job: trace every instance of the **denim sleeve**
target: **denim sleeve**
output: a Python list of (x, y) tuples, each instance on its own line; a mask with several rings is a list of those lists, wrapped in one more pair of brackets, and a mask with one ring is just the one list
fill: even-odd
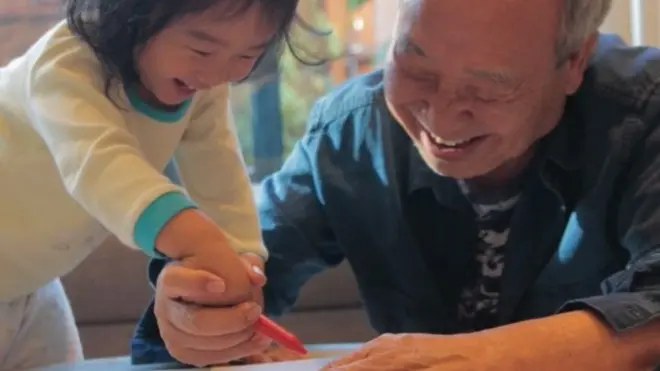
[[(154, 301), (152, 300), (139, 320), (130, 343), (130, 354), (132, 364), (142, 364), (165, 363), (175, 362), (167, 350), (161, 337), (154, 312)], [(159, 274), (167, 263), (167, 261), (162, 259), (152, 259), (149, 264), (148, 269), (148, 280), (154, 287)]]
[[(167, 350), (161, 337), (154, 312), (154, 301), (152, 300), (147, 307), (138, 322), (130, 344), (130, 355), (132, 364), (140, 364), (171, 363), (175, 362)], [(152, 287), (155, 287), (159, 275), (169, 260), (157, 259), (152, 259), (148, 265), (148, 279)], [(163, 173), (173, 182), (177, 184), (181, 183), (175, 163), (170, 161)]]
[[(282, 315), (293, 306), (301, 288), (311, 277), (327, 268), (340, 264), (344, 258), (323, 210), (324, 196), (321, 192), (322, 187), (318, 184), (321, 171), (332, 171), (332, 161), (328, 160), (331, 149), (327, 146), (318, 145), (323, 140), (321, 135), (310, 130), (296, 145), (291, 154), (279, 171), (263, 181), (258, 193), (257, 202), (263, 238), (269, 253), (266, 269), (267, 284), (264, 288), (265, 312), (269, 315), (275, 317)], [(322, 169), (317, 165), (323, 163)]]
[(618, 212), (618, 229), (619, 243), (629, 254), (629, 259), (625, 269), (609, 277), (601, 285), (604, 295), (572, 301), (566, 304), (562, 310), (588, 309), (597, 312), (615, 331), (623, 331), (643, 325), (660, 317), (660, 129), (655, 129), (637, 149), (637, 155), (630, 167), (628, 175), (623, 181), (623, 191), (620, 197)]

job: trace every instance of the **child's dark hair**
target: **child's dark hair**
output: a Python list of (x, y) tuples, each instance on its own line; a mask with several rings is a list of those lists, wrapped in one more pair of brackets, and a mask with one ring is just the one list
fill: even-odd
[(67, 20), (71, 31), (89, 45), (101, 62), (106, 78), (106, 93), (112, 79), (120, 79), (125, 85), (139, 81), (135, 58), (138, 49), (172, 22), (186, 15), (201, 12), (219, 4), (223, 1), (232, 3), (228, 7), (228, 17), (238, 15), (255, 5), (259, 5), (268, 18), (278, 26), (271, 47), (279, 47), (284, 41), (291, 47), (289, 32), (291, 24), (296, 18), (296, 10), (299, 0), (67, 0)]

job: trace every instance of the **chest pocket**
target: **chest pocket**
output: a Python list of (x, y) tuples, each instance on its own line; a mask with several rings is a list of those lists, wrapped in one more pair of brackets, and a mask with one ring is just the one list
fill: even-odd
[(568, 300), (602, 294), (601, 285), (604, 280), (619, 269), (620, 262), (610, 242), (606, 232), (606, 224), (600, 215), (590, 215), (589, 210), (596, 214), (602, 213), (584, 205), (583, 173), (579, 170), (565, 172), (557, 168), (547, 167), (544, 175), (549, 184), (562, 195), (565, 213), (563, 226), (555, 249), (526, 293), (518, 312), (520, 319), (551, 315)]
[(518, 313), (519, 319), (535, 318), (553, 314), (566, 302), (573, 299), (602, 295), (601, 285), (604, 280), (619, 269), (619, 264), (611, 249), (607, 248), (603, 233), (587, 230), (591, 227), (585, 222), (580, 220), (579, 213), (572, 213), (569, 218), (558, 248), (522, 301)]
[(599, 233), (596, 227), (581, 219), (579, 212), (573, 212), (569, 217), (557, 250), (537, 280), (536, 284), (537, 288), (565, 290), (576, 285), (586, 286), (589, 293), (594, 294), (593, 289), (598, 290), (601, 281), (618, 269), (618, 260), (614, 254), (612, 249), (608, 248), (608, 243), (603, 233)]
[[(589, 209), (592, 213), (601, 215), (590, 215), (588, 211), (581, 210), (578, 200), (582, 197), (582, 176), (574, 173), (565, 184), (569, 186), (562, 191), (571, 197), (571, 204), (568, 210), (574, 210), (569, 217), (557, 252), (539, 278), (537, 284), (539, 288), (547, 288), (552, 287), (569, 291), (577, 286), (584, 286), (583, 290), (586, 294), (601, 295), (600, 282), (623, 268), (629, 259), (629, 253), (619, 244), (618, 227), (618, 219), (620, 202), (628, 180), (633, 163), (642, 154), (643, 146), (639, 145), (629, 149), (630, 153), (627, 161), (620, 166), (621, 171), (612, 178), (613, 185), (610, 194), (601, 195), (591, 201)], [(601, 208), (597, 207), (603, 198), (609, 201)], [(644, 133), (638, 129), (630, 136), (637, 136)], [(591, 292), (594, 287), (598, 288), (597, 292)], [(635, 143), (632, 139), (624, 142)], [(605, 218), (600, 217), (604, 214)]]

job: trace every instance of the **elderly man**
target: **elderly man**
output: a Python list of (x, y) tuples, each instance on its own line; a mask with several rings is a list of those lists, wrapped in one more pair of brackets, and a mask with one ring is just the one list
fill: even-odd
[[(314, 274), (348, 259), (355, 273), (374, 329), (384, 334), (330, 367), (348, 371), (367, 370), (650, 370), (660, 362), (660, 50), (626, 47), (618, 38), (597, 34), (611, 0), (407, 0), (402, 3), (390, 54), (384, 70), (353, 79), (320, 100), (311, 115), (308, 129), (281, 170), (264, 182), (258, 200), (265, 243), (271, 254), (266, 264), (265, 313), (278, 316), (294, 303), (301, 285)], [(175, 267), (155, 261), (151, 273), (156, 285), (155, 314), (149, 310), (138, 332), (133, 353), (137, 361), (155, 361), (168, 352), (181, 361), (197, 365), (217, 363), (259, 351), (267, 344), (254, 333), (247, 303), (222, 308), (194, 306), (183, 301), (203, 303), (216, 294), (204, 290), (205, 275), (184, 276)]]

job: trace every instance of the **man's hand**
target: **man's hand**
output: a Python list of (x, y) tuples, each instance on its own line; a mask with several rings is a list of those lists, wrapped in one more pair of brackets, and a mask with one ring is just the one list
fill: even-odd
[(490, 368), (492, 359), (485, 360), (490, 355), (487, 351), (488, 344), (481, 344), (478, 338), (473, 338), (469, 335), (459, 335), (451, 336), (420, 334), (403, 334), (397, 335), (385, 334), (369, 342), (359, 350), (335, 361), (324, 367), (323, 371), (335, 370), (348, 371), (398, 371), (402, 370), (451, 371), (482, 370), (511, 370), (511, 368)]
[(520, 370), (551, 371), (560, 370), (653, 371), (660, 363), (660, 353), (657, 341), (660, 330), (660, 319), (650, 323), (617, 335), (590, 312), (576, 311), (517, 323), (479, 332), (448, 336), (419, 334), (383, 335), (368, 343), (361, 349), (328, 365), (324, 370), (361, 371), (417, 370), (440, 371), (481, 370), (497, 371)]
[(266, 282), (266, 278), (264, 272), (264, 262), (263, 258), (253, 253), (244, 253), (239, 256), (247, 271), (252, 284), (251, 295), (250, 293), (251, 299), (263, 307), (263, 293), (262, 289)]
[(252, 284), (251, 299), (232, 306), (216, 307), (208, 305), (224, 300), (223, 296), (226, 291), (226, 284), (223, 279), (204, 270), (191, 268), (177, 262), (169, 263), (160, 274), (156, 286), (154, 311), (161, 335), (170, 354), (180, 362), (200, 367), (225, 363), (262, 352), (270, 346), (271, 340), (255, 332), (253, 325), (262, 312), (263, 296), (260, 289), (265, 283), (262, 258), (251, 254), (240, 255), (240, 265), (245, 269)]

